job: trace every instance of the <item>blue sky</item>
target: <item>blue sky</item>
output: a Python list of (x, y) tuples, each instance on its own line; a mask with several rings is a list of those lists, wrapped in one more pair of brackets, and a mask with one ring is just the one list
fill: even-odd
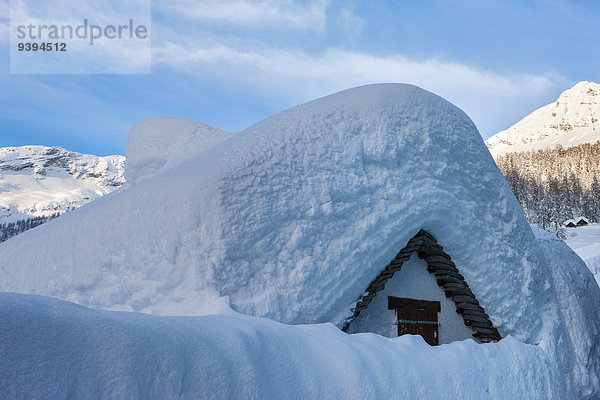
[(484, 138), (511, 125), (535, 109), (552, 101), (564, 90), (581, 80), (600, 81), (600, 29), (596, 26), (600, 15), (600, 1), (490, 1), (482, 0), (372, 1), (206, 0), (154, 0), (152, 10), (152, 74), (146, 75), (9, 75), (9, 0), (0, 1), (0, 88), (0, 147), (32, 144), (57, 145), (76, 151), (104, 155), (125, 153), (127, 133), (132, 126), (147, 118), (166, 116), (189, 118), (231, 131), (241, 130), (276, 112), (317, 97), (358, 85), (379, 82), (402, 82), (415, 84), (440, 95), (462, 108), (475, 122)]

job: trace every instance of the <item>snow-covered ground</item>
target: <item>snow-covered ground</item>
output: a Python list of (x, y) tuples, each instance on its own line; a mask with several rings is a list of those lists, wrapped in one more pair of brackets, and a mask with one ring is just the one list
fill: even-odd
[(564, 380), (556, 373), (547, 354), (538, 346), (524, 344), (509, 336), (498, 343), (478, 345), (472, 339), (431, 348), (420, 336), (407, 336), (391, 339), (372, 334), (345, 334), (331, 324), (290, 326), (267, 319), (239, 315), (194, 317), (160, 317), (143, 314), (91, 310), (75, 304), (41, 296), (0, 293), (0, 397), (7, 399), (33, 398), (118, 399), (398, 399), (570, 399)]
[(566, 242), (584, 261), (594, 276), (598, 284), (600, 285), (600, 223), (595, 223), (587, 226), (572, 228), (567, 228), (566, 235)]

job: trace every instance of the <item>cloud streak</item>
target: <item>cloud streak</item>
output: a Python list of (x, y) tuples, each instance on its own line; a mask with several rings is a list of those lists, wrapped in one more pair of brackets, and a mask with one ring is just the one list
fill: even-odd
[(340, 85), (357, 84), (368, 82), (386, 82), (402, 80), (413, 81), (425, 86), (434, 84), (449, 87), (459, 84), (465, 88), (484, 87), (491, 92), (509, 94), (521, 93), (525, 84), (528, 89), (539, 90), (552, 83), (552, 78), (545, 76), (519, 75), (509, 76), (487, 71), (483, 71), (458, 63), (434, 60), (414, 61), (399, 55), (382, 57), (368, 54), (337, 49), (330, 49), (318, 56), (296, 51), (266, 49), (250, 51), (237, 49), (223, 45), (192, 49), (171, 43), (154, 47), (154, 62), (158, 65), (165, 65), (180, 70), (197, 71), (198, 68), (212, 69), (214, 73), (230, 74), (245, 71), (245, 75), (236, 75), (236, 79), (263, 86), (268, 82), (277, 87), (286, 82), (285, 87), (295, 86), (299, 90), (304, 88), (312, 93), (313, 87), (306, 88), (306, 83), (314, 83), (314, 86), (330, 90)]
[(529, 108), (520, 108), (538, 102), (559, 88), (569, 84), (565, 79), (558, 75), (504, 74), (475, 68), (464, 64), (436, 59), (412, 60), (399, 55), (383, 56), (332, 48), (320, 54), (312, 55), (305, 52), (269, 49), (239, 49), (225, 45), (191, 48), (171, 43), (167, 43), (154, 48), (153, 59), (156, 66), (164, 66), (193, 75), (207, 75), (276, 96), (286, 96), (292, 101), (305, 100), (347, 88), (371, 83), (390, 82), (412, 83), (439, 94), (460, 106), (478, 122), (483, 133), (492, 129), (495, 121), (499, 121), (501, 109), (503, 119), (507, 113), (514, 114), (517, 119)]
[(326, 10), (329, 4), (329, 0), (316, 0), (306, 3), (299, 3), (288, 0), (265, 0), (259, 1), (237, 0), (205, 0), (201, 1), (189, 0), (174, 0), (158, 5), (162, 9), (183, 19), (207, 21), (225, 24), (264, 29), (280, 27), (302, 31), (324, 31), (326, 24)]

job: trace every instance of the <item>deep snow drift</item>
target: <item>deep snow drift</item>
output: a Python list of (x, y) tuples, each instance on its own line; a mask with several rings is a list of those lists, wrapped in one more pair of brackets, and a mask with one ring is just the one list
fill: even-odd
[[(512, 335), (525, 343), (540, 345), (560, 370), (569, 389), (582, 396), (598, 389), (598, 368), (579, 374), (589, 366), (588, 359), (598, 358), (598, 318), (581, 320), (584, 309), (598, 315), (598, 287), (586, 287), (579, 301), (566, 308), (557, 296), (569, 283), (555, 280), (554, 268), (572, 268), (571, 261), (548, 260), (526, 222), (518, 204), (469, 118), (459, 109), (439, 97), (411, 85), (383, 84), (351, 89), (284, 111), (234, 135), (188, 121), (165, 119), (147, 121), (133, 129), (128, 145), (128, 187), (0, 245), (0, 290), (51, 295), (94, 307), (176, 315), (197, 315), (226, 312), (231, 309), (288, 323), (333, 322), (339, 326), (349, 314), (358, 296), (421, 228), (431, 232), (452, 258), (502, 336)], [(179, 163), (182, 153), (190, 156)]]
[(127, 168), (125, 172), (126, 181), (130, 186), (182, 162), (208, 149), (212, 146), (226, 138), (230, 134), (204, 124), (188, 120), (172, 118), (162, 118), (143, 121), (135, 126), (131, 131), (128, 137), (127, 150)]
[(561, 329), (557, 329), (557, 333), (561, 336), (554, 339), (554, 343), (559, 365), (565, 365), (564, 361), (571, 354), (578, 354), (578, 361), (571, 369), (566, 371), (576, 381), (578, 386), (584, 388), (579, 394), (582, 398), (586, 395), (596, 398), (599, 396), (600, 378), (598, 371), (600, 371), (600, 357), (599, 353), (600, 341), (600, 290), (592, 274), (585, 264), (573, 251), (567, 244), (552, 234), (536, 227), (532, 227), (540, 245), (548, 261), (554, 284), (555, 297), (558, 303), (559, 314), (558, 318), (566, 323), (567, 329), (566, 334), (561, 334)]
[[(367, 285), (422, 227), (434, 235), (451, 256), (498, 327), (521, 338), (535, 340), (543, 326), (538, 317), (544, 302), (548, 277), (541, 266), (543, 258), (513, 196), (493, 162), (472, 122), (463, 112), (437, 96), (408, 85), (374, 85), (345, 91), (284, 111), (236, 135), (230, 135), (207, 147), (203, 135), (215, 133), (195, 128), (191, 122), (169, 119), (150, 120), (133, 129), (128, 145), (126, 177), (136, 177), (129, 187), (1, 246), (0, 261), (8, 266), (2, 275), (0, 289), (58, 296), (86, 305), (165, 314), (205, 314), (215, 310), (208, 300), (230, 304), (238, 311), (292, 323), (341, 321)], [(180, 133), (183, 124), (198, 132), (201, 151), (191, 159), (175, 164), (181, 153), (191, 148), (165, 139)], [(41, 241), (36, 252), (25, 251), (31, 240)], [(155, 164), (156, 175), (151, 178), (145, 168)]]
[(521, 343), (512, 337), (495, 344), (478, 345), (472, 339), (432, 348), (419, 336), (405, 336), (391, 340), (374, 334), (346, 335), (331, 324), (289, 326), (266, 319), (240, 316), (159, 317), (142, 314), (90, 310), (74, 304), (45, 297), (0, 293), (0, 397), (5, 398), (74, 398), (167, 399), (182, 398), (205, 399), (443, 399), (568, 399), (563, 382), (554, 372), (547, 355), (538, 347)]

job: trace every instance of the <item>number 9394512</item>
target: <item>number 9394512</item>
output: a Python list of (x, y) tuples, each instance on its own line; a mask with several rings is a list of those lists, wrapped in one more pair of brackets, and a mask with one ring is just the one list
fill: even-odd
[(18, 51), (47, 51), (66, 52), (66, 43), (52, 42), (44, 42), (40, 43), (34, 42), (19, 42), (17, 46)]

